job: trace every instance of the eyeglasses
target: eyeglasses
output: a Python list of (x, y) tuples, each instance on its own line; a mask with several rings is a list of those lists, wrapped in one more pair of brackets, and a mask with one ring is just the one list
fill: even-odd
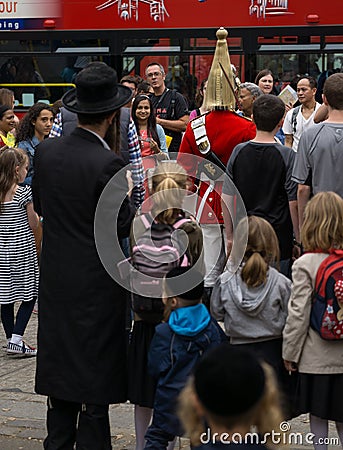
[(163, 74), (160, 72), (152, 72), (154, 73), (149, 73), (147, 74), (147, 78), (151, 78), (160, 76)]

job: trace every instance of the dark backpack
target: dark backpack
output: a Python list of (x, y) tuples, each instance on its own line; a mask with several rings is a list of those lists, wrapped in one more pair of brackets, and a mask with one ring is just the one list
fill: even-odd
[(343, 308), (343, 280), (343, 250), (331, 250), (329, 256), (323, 260), (319, 267), (316, 277), (315, 290), (315, 294), (313, 299), (310, 320), (311, 327), (318, 332), (321, 337), (326, 340), (332, 340), (343, 339)]
[(145, 232), (138, 238), (135, 245), (132, 250), (131, 259), (131, 264), (133, 267), (131, 274), (132, 310), (138, 314), (140, 318), (148, 322), (157, 323), (161, 321), (163, 316), (162, 287), (163, 277), (173, 268), (179, 266), (189, 266), (189, 259), (185, 251), (187, 244), (184, 232), (180, 231), (176, 231), (182, 224), (191, 220), (181, 217), (173, 225), (154, 223), (150, 214), (139, 216), (145, 228)]

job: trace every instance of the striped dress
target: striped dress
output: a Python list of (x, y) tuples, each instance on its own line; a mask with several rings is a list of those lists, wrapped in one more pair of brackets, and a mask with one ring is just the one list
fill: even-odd
[(19, 186), (18, 187), (12, 201), (8, 202), (4, 202), (2, 210), (0, 214), (0, 304), (5, 304), (20, 301), (30, 301), (37, 297), (39, 273), (34, 236), (29, 224), (26, 209), (26, 205), (32, 201), (31, 187), (27, 186), (23, 187)]

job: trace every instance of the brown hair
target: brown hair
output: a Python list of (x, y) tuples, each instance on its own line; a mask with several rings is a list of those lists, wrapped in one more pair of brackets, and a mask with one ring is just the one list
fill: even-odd
[[(279, 261), (279, 243), (275, 231), (268, 221), (262, 218), (255, 216), (250, 216), (248, 219), (248, 240), (243, 260), (244, 265), (243, 265), (241, 273), (242, 280), (250, 287), (256, 287), (266, 282), (267, 274), (269, 265), (276, 265)], [(245, 224), (241, 221), (238, 225), (236, 231), (237, 239), (239, 242), (241, 234), (240, 230)]]
[(22, 166), (27, 163), (28, 157), (25, 151), (19, 148), (7, 148), (4, 150), (0, 151), (0, 213), (2, 212), (3, 204), (5, 198), (7, 193), (11, 189), (14, 184), (18, 183), (18, 177), (16, 172), (16, 168)]
[(258, 87), (260, 79), (268, 75), (271, 75), (273, 78), (274, 81), (274, 76), (271, 70), (269, 69), (264, 69), (260, 71), (256, 76), (256, 77), (254, 82)]
[(343, 73), (337, 73), (332, 75), (327, 78), (324, 84), (323, 93), (325, 96), (329, 105), (334, 109), (339, 110), (343, 110)]
[(0, 104), (8, 106), (11, 109), (13, 109), (14, 93), (13, 91), (6, 88), (1, 88), (0, 91)]
[(325, 252), (332, 248), (343, 249), (343, 199), (337, 194), (333, 192), (319, 192), (311, 199), (306, 206), (304, 214), (304, 221), (301, 230), (301, 239), (304, 249), (308, 251), (320, 249)]
[[(229, 430), (238, 425), (243, 425), (250, 429), (251, 426), (256, 426), (258, 434), (265, 434), (267, 438), (267, 442), (272, 445), (271, 438), (271, 430), (278, 430), (283, 418), (279, 391), (273, 370), (269, 365), (262, 363), (261, 365), (264, 371), (266, 383), (263, 395), (256, 405), (246, 412), (242, 414), (233, 416), (220, 416), (211, 412), (206, 410), (206, 419), (215, 424), (224, 427)], [(192, 445), (195, 446), (201, 444), (200, 437), (206, 431), (204, 425), (204, 418), (199, 416), (196, 406), (196, 402), (199, 402), (196, 393), (194, 385), (194, 379), (190, 378), (180, 395), (179, 400), (179, 416), (187, 435), (190, 439)]]
[(182, 202), (186, 192), (188, 176), (186, 172), (178, 163), (170, 162), (163, 162), (158, 164), (152, 176), (152, 186), (153, 200), (154, 204), (153, 209), (156, 216), (156, 220), (161, 223), (170, 224), (174, 223), (177, 215), (182, 208)]
[(122, 77), (120, 81), (121, 84), (125, 82), (130, 83), (135, 85), (135, 89), (136, 87), (137, 89), (138, 81), (136, 76), (128, 75), (126, 75)]

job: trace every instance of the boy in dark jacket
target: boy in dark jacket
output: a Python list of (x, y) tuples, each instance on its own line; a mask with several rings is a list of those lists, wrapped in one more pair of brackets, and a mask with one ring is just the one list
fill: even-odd
[(154, 405), (153, 420), (145, 435), (146, 441), (145, 449), (166, 449), (169, 442), (174, 440), (175, 436), (182, 436), (182, 428), (176, 414), (177, 404), (177, 399), (195, 365), (206, 350), (218, 345), (227, 339), (225, 335), (214, 319), (212, 319), (207, 309), (201, 302), (204, 291), (203, 276), (193, 268), (178, 267), (171, 270), (165, 277), (164, 284), (165, 323), (158, 325), (149, 351), (148, 364), (151, 374), (156, 378), (157, 384)]

